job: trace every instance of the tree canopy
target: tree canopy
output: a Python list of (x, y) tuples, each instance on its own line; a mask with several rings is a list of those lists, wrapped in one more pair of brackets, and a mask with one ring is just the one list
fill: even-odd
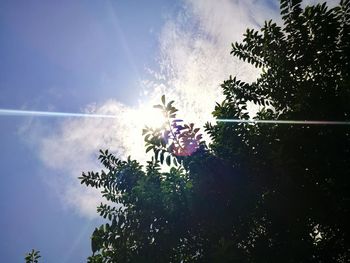
[[(99, 158), (107, 171), (83, 173), (80, 179), (82, 184), (99, 189), (108, 202), (99, 206), (97, 210), (108, 222), (95, 229), (92, 238), (92, 255), (87, 262), (348, 262), (350, 258), (349, 223), (350, 129), (348, 125), (275, 124), (243, 123), (207, 123), (204, 128), (211, 138), (209, 146), (203, 141), (199, 129), (176, 118), (177, 109), (162, 96), (162, 104), (154, 106), (163, 111), (166, 121), (161, 129), (145, 128), (143, 132), (146, 144), (146, 151), (153, 151), (153, 157), (145, 167), (130, 158), (121, 161), (108, 151), (102, 151)], [(248, 120), (247, 103), (261, 105), (255, 119), (260, 120), (303, 120), (350, 121), (350, 0), (342, 0), (335, 8), (328, 8), (326, 4), (320, 4), (302, 9), (300, 0), (281, 0), (280, 8), (283, 22), (282, 27), (268, 20), (260, 30), (248, 29), (244, 35), (243, 43), (233, 43), (231, 54), (261, 69), (261, 75), (253, 83), (246, 83), (234, 77), (229, 77), (221, 86), (226, 99), (216, 105), (213, 115), (218, 119)], [(162, 164), (169, 166), (169, 171), (163, 172)]]

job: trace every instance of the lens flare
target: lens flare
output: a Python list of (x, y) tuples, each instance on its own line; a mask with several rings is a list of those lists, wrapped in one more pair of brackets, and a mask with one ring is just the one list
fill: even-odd
[(116, 116), (115, 115), (97, 114), (77, 113), (59, 112), (38, 111), (17, 110), (7, 109), (0, 109), (0, 116), (29, 116), (50, 117), (78, 117), (99, 118), (116, 118)]
[(300, 125), (350, 125), (350, 121), (330, 121), (300, 120), (251, 120), (231, 119), (218, 119), (215, 121), (219, 122), (236, 123), (242, 123), (263, 124), (286, 124), (295, 125), (293, 124)]
[[(7, 109), (0, 109), (0, 116), (28, 116), (51, 117), (76, 117), (99, 118), (117, 118), (117, 115), (99, 114), (78, 113), (60, 112), (38, 111), (19, 110)], [(272, 124), (309, 125), (350, 125), (350, 121), (330, 121), (308, 120), (258, 120), (228, 119), (217, 119), (216, 122), (237, 123), (265, 124)], [(152, 117), (155, 112), (150, 112), (143, 111), (141, 115), (138, 111), (138, 118), (144, 122), (147, 117), (151, 118), (153, 126), (158, 126), (161, 122), (161, 118), (156, 118)]]

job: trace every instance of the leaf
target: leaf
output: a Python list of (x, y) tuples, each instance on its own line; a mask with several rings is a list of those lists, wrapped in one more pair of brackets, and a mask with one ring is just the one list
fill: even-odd
[(158, 159), (159, 151), (161, 150), (157, 149), (155, 151), (155, 158), (156, 162)]
[(191, 189), (193, 186), (192, 182), (191, 181), (187, 181), (189, 182), (186, 182), (186, 188), (187, 188)]
[(170, 114), (171, 112), (172, 114), (178, 111), (176, 108), (172, 107), (170, 110)]
[(169, 154), (166, 158), (166, 163), (169, 167), (171, 164), (171, 157)]
[(150, 151), (150, 150), (154, 148), (154, 146), (152, 144), (150, 147), (149, 145), (146, 149), (146, 153)]
[(164, 151), (161, 151), (160, 156), (160, 161), (162, 165), (164, 161)]
[(202, 135), (200, 134), (198, 135), (197, 135), (195, 139), (198, 141), (202, 139)]
[(165, 104), (165, 95), (162, 95), (161, 100), (163, 104), (164, 106)]
[(97, 252), (100, 249), (101, 245), (101, 240), (99, 236), (99, 229), (95, 228), (95, 229), (92, 235), (91, 242), (91, 247), (93, 254)]
[(159, 104), (158, 105), (154, 105), (153, 108), (162, 109), (163, 109), (163, 106)]
[(174, 100), (170, 101), (167, 105), (167, 109), (169, 109), (170, 111), (175, 108), (171, 106), (173, 105), (172, 104), (174, 103)]
[(178, 166), (178, 163), (176, 158), (174, 156), (173, 160), (173, 164), (176, 166)]

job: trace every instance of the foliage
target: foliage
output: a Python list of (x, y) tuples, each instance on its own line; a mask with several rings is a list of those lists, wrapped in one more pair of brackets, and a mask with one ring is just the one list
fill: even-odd
[[(171, 155), (180, 156), (191, 156), (200, 146), (200, 140), (202, 139), (202, 135), (198, 133), (200, 129), (198, 128), (194, 128), (194, 124), (183, 124), (183, 120), (179, 119), (176, 119), (176, 112), (178, 111), (173, 105), (174, 101), (170, 101), (169, 103), (165, 104), (165, 96), (163, 95), (161, 100), (162, 100), (163, 105), (156, 105), (153, 107), (160, 109), (163, 113), (165, 119), (165, 123), (163, 127), (158, 129), (154, 129), (147, 127), (143, 130), (143, 135), (145, 135), (146, 148), (146, 152), (153, 150), (155, 154), (156, 160), (160, 153), (160, 163), (163, 164), (164, 156), (167, 153), (166, 161), (169, 166), (170, 164), (170, 159)], [(177, 163), (176, 158), (174, 158), (174, 164), (176, 167)]]
[(25, 259), (26, 263), (37, 263), (39, 262), (39, 258), (41, 258), (40, 253), (40, 251), (35, 251), (37, 250), (32, 249), (32, 251), (26, 254)]
[[(161, 129), (146, 128), (143, 132), (146, 144), (146, 151), (153, 151), (153, 157), (144, 169), (136, 160), (120, 160), (107, 151), (101, 151), (100, 160), (108, 171), (83, 173), (80, 178), (82, 183), (102, 190), (102, 195), (114, 205), (101, 204), (97, 211), (109, 222), (95, 229), (92, 238), (92, 255), (87, 261), (94, 262), (346, 262), (350, 259), (349, 245), (349, 219), (350, 130), (348, 126), (312, 125), (274, 125), (241, 123), (237, 124), (229, 123), (206, 124), (205, 129), (212, 141), (209, 147), (203, 142), (199, 130), (176, 119), (176, 109), (171, 101), (167, 104), (163, 95), (162, 104), (155, 106), (163, 111), (167, 121)], [(255, 82), (247, 84), (232, 76), (221, 85), (226, 99), (217, 105), (213, 113), (217, 119), (248, 119), (247, 103), (253, 103), (260, 106), (256, 119), (299, 120), (327, 120), (348, 121), (350, 114), (350, 66), (350, 0), (342, 0), (337, 7), (330, 9), (324, 3), (302, 9), (298, 0), (281, 0), (281, 13), (284, 24), (283, 28), (269, 20), (260, 30), (247, 30), (242, 43), (233, 43), (231, 54), (260, 68), (262, 73)], [(169, 172), (161, 172), (163, 162), (169, 167)]]
[[(108, 172), (82, 174), (81, 183), (98, 188), (103, 188), (102, 194), (107, 200), (122, 205), (118, 207), (102, 204), (97, 209), (101, 216), (111, 221), (95, 230), (92, 237), (92, 250), (94, 255), (89, 258), (89, 262), (152, 262), (156, 257), (158, 262), (170, 262), (169, 260), (177, 261), (183, 257), (176, 252), (183, 250), (182, 254), (188, 253), (187, 245), (192, 237), (187, 228), (190, 213), (188, 212), (192, 185), (189, 176), (181, 164), (184, 158), (199, 150), (204, 145), (200, 141), (201, 137), (198, 133), (199, 129), (192, 124), (182, 124), (182, 120), (176, 119), (176, 109), (172, 106), (173, 100), (167, 104), (163, 95), (161, 105), (154, 106), (163, 111), (166, 121), (162, 128), (154, 129), (146, 127), (143, 131), (146, 144), (146, 151), (153, 150), (154, 154), (152, 160), (148, 162), (145, 171), (139, 163), (129, 158), (126, 162), (119, 160), (107, 151), (100, 151), (99, 158), (104, 166), (110, 171)], [(161, 167), (163, 163), (170, 167), (169, 172), (161, 172)], [(192, 256), (186, 254), (186, 258)]]
[[(349, 215), (350, 129), (346, 126), (282, 125), (257, 125), (243, 124), (237, 125), (221, 123), (215, 126), (207, 124), (206, 127), (213, 140), (211, 147), (215, 155), (229, 161), (237, 169), (237, 173), (249, 177), (248, 184), (252, 190), (249, 197), (254, 204), (250, 217), (251, 223), (246, 237), (241, 239), (244, 245), (244, 253), (251, 263), (270, 255), (277, 262), (344, 262), (350, 257), (347, 245), (349, 241), (349, 228), (347, 222)], [(299, 120), (331, 120), (348, 121), (350, 114), (350, 83), (349, 79), (350, 67), (350, 1), (343, 1), (335, 8), (329, 10), (325, 4), (300, 9), (300, 1), (281, 1), (281, 12), (284, 23), (283, 29), (269, 20), (260, 31), (247, 30), (243, 42), (233, 44), (231, 53), (241, 59), (261, 68), (262, 72), (258, 79), (250, 85), (232, 77), (221, 85), (226, 99), (214, 110), (214, 116), (219, 119), (233, 118), (238, 119), (245, 118), (245, 107), (247, 102), (252, 102), (261, 106), (257, 119)]]

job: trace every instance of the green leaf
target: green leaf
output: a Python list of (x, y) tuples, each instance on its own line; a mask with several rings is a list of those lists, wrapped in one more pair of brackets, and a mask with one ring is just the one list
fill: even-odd
[(171, 164), (171, 157), (169, 154), (166, 158), (166, 163), (169, 167)]
[(147, 153), (152, 149), (154, 148), (154, 145), (150, 145), (152, 146), (148, 146), (146, 149), (146, 153)]
[(178, 163), (176, 158), (174, 156), (173, 161), (174, 166), (178, 166)]
[(158, 105), (154, 105), (153, 108), (163, 109), (163, 106), (159, 104)]
[(164, 161), (164, 151), (161, 151), (160, 156), (160, 161), (162, 165)]
[(157, 149), (155, 151), (155, 160), (158, 160), (159, 152), (161, 150)]

